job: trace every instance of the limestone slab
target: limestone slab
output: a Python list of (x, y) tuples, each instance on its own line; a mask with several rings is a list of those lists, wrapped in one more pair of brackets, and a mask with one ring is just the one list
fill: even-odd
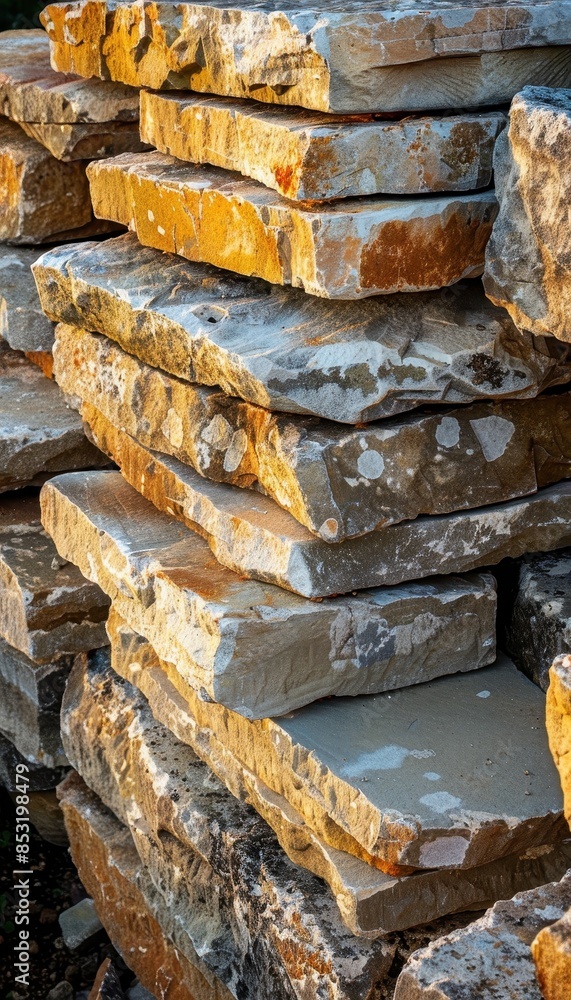
[(571, 982), (571, 907), (560, 919), (539, 931), (531, 946), (532, 953), (536, 968), (536, 974), (540, 987), (543, 1000), (566, 1000)]
[(395, 1000), (463, 1000), (472, 997), (487, 1000), (542, 1000), (542, 994), (536, 976), (530, 947), (536, 934), (562, 917), (571, 903), (571, 874), (567, 873), (563, 879), (517, 895), (511, 900), (498, 902), (482, 918), (471, 925), (434, 942), (411, 957), (399, 976), (395, 992)]
[(409, 2), (376, 4), (373, 11), (366, 3), (330, 3), (308, 9), (292, 1), (232, 5), (224, 0), (204, 4), (180, 3), (175, 20), (169, 2), (113, 4), (104, 0), (73, 0), (47, 7), (41, 17), (52, 44), (52, 62), (55, 68), (155, 88), (175, 88), (252, 97), (259, 101), (298, 105), (330, 112), (401, 110), (463, 106), (511, 99), (516, 74), (540, 72), (561, 79), (561, 65), (546, 51), (514, 51), (552, 45), (565, 45), (571, 36), (571, 20), (568, 3), (502, 3), (446, 2), (427, 9)]
[(324, 696), (345, 695), (392, 689), (426, 680), (445, 672), (475, 669), (493, 661), (495, 654), (495, 585), (490, 574), (434, 579), (427, 583), (379, 589), (320, 602), (309, 601), (266, 584), (241, 580), (217, 563), (204, 541), (172, 518), (164, 516), (127, 484), (119, 473), (84, 473), (52, 479), (42, 490), (42, 519), (61, 556), (76, 563), (86, 576), (100, 585), (135, 630), (144, 634), (164, 657), (176, 664), (184, 678), (205, 696), (253, 719), (282, 713)]
[(99, 466), (105, 463), (103, 456), (87, 441), (77, 414), (67, 405), (57, 385), (45, 378), (38, 367), (0, 341), (0, 493), (43, 481), (50, 473), (89, 466)]
[(492, 178), (492, 157), (495, 140), (507, 121), (503, 112), (473, 113), (445, 116), (408, 117), (398, 120), (383, 119), (378, 116), (334, 116), (278, 107), (266, 108), (249, 101), (239, 101), (188, 94), (141, 91), (141, 133), (144, 140), (163, 153), (196, 163), (206, 163), (245, 175), (293, 200), (322, 200), (377, 194), (413, 195), (447, 191), (469, 191), (488, 186)]
[(277, 284), (303, 288), (305, 292), (330, 299), (353, 300), (384, 293), (407, 292), (441, 288), (483, 272), (485, 246), (498, 208), (493, 191), (426, 196), (406, 199), (375, 197), (321, 204), (293, 203), (254, 181), (215, 167), (190, 165), (165, 154), (149, 152), (93, 161), (87, 168), (94, 215), (127, 226), (146, 245)]
[(571, 660), (571, 655), (565, 654), (556, 658), (551, 667), (549, 675), (550, 684), (547, 693), (546, 718), (550, 749), (559, 773), (563, 791), (565, 815), (571, 826)]
[(50, 249), (33, 267), (43, 309), (50, 318), (105, 334), (142, 361), (187, 381), (222, 387), (225, 392), (276, 411), (312, 414), (336, 421), (356, 423), (393, 415), (424, 403), (463, 403), (485, 398), (529, 398), (548, 386), (571, 379), (571, 349), (553, 338), (535, 338), (518, 332), (503, 309), (494, 308), (483, 294), (480, 283), (463, 283), (445, 292), (381, 297), (350, 303), (330, 303), (295, 290), (248, 279), (141, 246), (132, 234), (105, 241)]
[(565, 165), (571, 150), (571, 90), (551, 90), (527, 87), (514, 100), (510, 113), (509, 127), (499, 139), (495, 154), (495, 171), (500, 211), (486, 257), (485, 289), (491, 300), (506, 308), (518, 327), (534, 333), (546, 333), (567, 342), (571, 341), (571, 329), (568, 316), (571, 293), (571, 274), (568, 257), (568, 236), (564, 218), (570, 191), (569, 180)]
[(562, 548), (571, 544), (571, 483), (566, 482), (541, 490), (532, 496), (472, 510), (422, 518), (397, 524), (333, 545), (313, 535), (268, 497), (254, 497), (234, 485), (209, 481), (176, 459), (146, 448), (129, 435), (113, 426), (98, 410), (86, 404), (81, 407), (88, 433), (96, 445), (118, 465), (128, 482), (162, 511), (174, 516), (204, 537), (218, 560), (241, 576), (266, 581), (310, 598), (330, 596), (364, 588), (398, 584), (438, 574), (458, 573), (496, 564), (507, 557)]
[(147, 150), (149, 146), (141, 141), (138, 122), (112, 122), (96, 124), (86, 123), (41, 123), (19, 122), (20, 126), (27, 135), (43, 145), (57, 160), (66, 161), (99, 159), (127, 152), (137, 152)]
[[(263, 874), (278, 851), (273, 835), (252, 810), (236, 800), (209, 773), (208, 768), (161, 724), (155, 721), (142, 694), (108, 670), (77, 664), (66, 693), (63, 720), (64, 742), (77, 770), (108, 806), (134, 830), (135, 844), (140, 844), (135, 828), (144, 825), (149, 836), (163, 847), (172, 838), (172, 856), (184, 857), (184, 848), (202, 857), (222, 881), (244, 882), (244, 859), (256, 843), (255, 884), (250, 887), (250, 898), (264, 897)], [(563, 875), (571, 857), (571, 844), (560, 847), (544, 848), (501, 861), (501, 865), (483, 866), (459, 878), (456, 872), (431, 872), (397, 880), (339, 852), (331, 852), (331, 868), (337, 867), (337, 880), (329, 878), (343, 917), (352, 933), (370, 938), (414, 924), (430, 922), (452, 909), (474, 908), (507, 889), (508, 884), (541, 884), (545, 870)], [(154, 851), (141, 844), (142, 858), (152, 867)], [(87, 747), (96, 739), (100, 750), (96, 760)], [(293, 861), (307, 856), (293, 851)], [(163, 879), (176, 883), (172, 873)], [(183, 871), (189, 867), (183, 863), (176, 866)]]
[(508, 586), (511, 594), (506, 600), (502, 615), (506, 650), (522, 670), (546, 691), (549, 683), (549, 670), (555, 657), (571, 649), (571, 550), (567, 549), (560, 552), (537, 556), (527, 556), (513, 567), (513, 575)]
[(54, 333), (53, 323), (43, 314), (31, 268), (40, 255), (40, 251), (22, 247), (0, 246), (0, 335), (14, 350), (29, 351), (50, 351), (53, 345)]
[(275, 414), (214, 389), (191, 385), (143, 363), (106, 338), (59, 323), (54, 353), (54, 376), (65, 394), (95, 406), (113, 423), (150, 448), (168, 454), (190, 465), (205, 478), (266, 493), (313, 533), (328, 542), (335, 542), (425, 514), (438, 514), (501, 501), (529, 493), (571, 475), (571, 392), (541, 397), (528, 401), (489, 403), (387, 421), (353, 429), (331, 422)]
[(26, 759), (6, 736), (0, 733), (0, 783), (11, 793), (16, 793), (19, 775), (23, 775), (31, 792), (53, 790), (69, 771), (68, 767), (49, 768), (44, 765), (35, 764)]
[(109, 601), (97, 586), (86, 580), (75, 566), (60, 557), (53, 543), (41, 525), (39, 503), (36, 494), (20, 496), (9, 495), (0, 500), (0, 635), (12, 646), (38, 662), (49, 661), (59, 655), (76, 653), (106, 644), (105, 621)]

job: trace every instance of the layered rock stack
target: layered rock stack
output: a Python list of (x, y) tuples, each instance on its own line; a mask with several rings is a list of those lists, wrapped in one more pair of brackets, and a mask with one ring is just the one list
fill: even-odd
[[(487, 301), (478, 278), (497, 207), (491, 172), (493, 146), (506, 124), (505, 105), (520, 87), (571, 84), (571, 6), (532, 4), (371, 11), (357, 3), (310, 13), (269, 5), (76, 2), (49, 6), (43, 14), (55, 69), (141, 89), (141, 139), (155, 148), (94, 161), (86, 168), (95, 217), (132, 230), (114, 239), (52, 248), (32, 265), (44, 313), (56, 324), (53, 374), (81, 413), (88, 436), (120, 470), (67, 473), (42, 488), (42, 518), (62, 560), (71, 562), (112, 601), (107, 629), (112, 649), (77, 658), (66, 689), (62, 714), (63, 748), (76, 771), (59, 788), (76, 864), (113, 938), (138, 976), (155, 994), (181, 997), (386, 998), (408, 953), (447, 931), (461, 935), (473, 912), (522, 892), (532, 910), (545, 897), (542, 931), (563, 915), (545, 884), (564, 902), (571, 849), (557, 772), (548, 750), (543, 692), (496, 649), (496, 583), (491, 568), (507, 557), (555, 551), (571, 544), (571, 362), (568, 345), (544, 332), (520, 332), (505, 311)], [(396, 988), (400, 1000), (425, 987), (410, 961)], [(494, 909), (471, 933), (486, 933), (497, 923)], [(516, 921), (509, 905), (500, 917), (508, 927)]]

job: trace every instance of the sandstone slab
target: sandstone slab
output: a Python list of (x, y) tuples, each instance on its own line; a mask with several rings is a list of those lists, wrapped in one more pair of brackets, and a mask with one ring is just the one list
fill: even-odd
[(22, 774), (31, 792), (53, 790), (63, 779), (69, 771), (68, 767), (49, 768), (44, 765), (33, 764), (21, 754), (10, 740), (0, 733), (0, 783), (11, 793), (16, 793), (17, 789), (18, 774)]
[(36, 482), (41, 483), (50, 473), (89, 466), (99, 466), (105, 463), (103, 456), (87, 441), (77, 415), (66, 403), (57, 385), (45, 378), (38, 367), (0, 341), (0, 493)]
[(424, 403), (465, 403), (476, 399), (533, 397), (545, 387), (571, 379), (571, 349), (553, 338), (535, 338), (518, 332), (504, 311), (491, 306), (478, 283), (465, 283), (441, 293), (403, 294), (348, 303), (318, 299), (298, 291), (247, 279), (141, 246), (130, 233), (104, 242), (50, 249), (33, 267), (43, 309), (50, 318), (105, 334), (144, 362), (187, 381), (222, 387), (225, 392), (276, 411), (311, 414), (350, 424), (391, 416)]
[(428, 109), (493, 103), (511, 99), (515, 78), (541, 76), (543, 85), (556, 85), (566, 74), (561, 64), (564, 51), (534, 50), (536, 46), (565, 45), (571, 37), (571, 16), (565, 0), (556, 4), (530, 3), (448, 2), (429, 9), (407, 2), (377, 4), (373, 10), (365, 3), (332, 3), (307, 9), (292, 1), (232, 5), (223, 0), (206, 4), (180, 3), (175, 21), (170, 4), (164, 2), (115, 4), (101, 0), (75, 0), (47, 7), (41, 16), (51, 40), (53, 66), (61, 71), (118, 80), (135, 85), (253, 97), (258, 101), (298, 105), (330, 112)]
[(304, 526), (327, 542), (335, 542), (424, 514), (437, 514), (498, 502), (529, 493), (571, 475), (571, 392), (539, 397), (534, 400), (479, 404), (437, 413), (432, 412), (351, 429), (335, 423), (275, 414), (216, 390), (184, 382), (143, 363), (102, 336), (59, 323), (54, 353), (54, 376), (64, 393), (96, 407), (108, 420), (150, 448), (175, 457), (209, 479), (251, 489), (270, 496)]
[(547, 703), (546, 718), (550, 749), (559, 773), (563, 791), (565, 815), (571, 826), (571, 655), (567, 654), (556, 658), (550, 670), (549, 678), (550, 682), (547, 694)]
[(141, 91), (141, 136), (161, 152), (196, 163), (206, 163), (245, 175), (294, 200), (323, 200), (375, 194), (422, 194), (446, 191), (471, 191), (488, 185), (492, 178), (492, 157), (495, 140), (507, 121), (503, 112), (473, 113), (445, 116), (411, 117), (395, 121), (370, 115), (358, 118), (311, 113), (299, 109), (265, 108), (248, 101), (235, 101), (189, 94)]
[(444, 673), (479, 668), (495, 659), (495, 586), (490, 574), (434, 579), (427, 583), (379, 589), (322, 602), (309, 601), (266, 584), (241, 580), (217, 563), (204, 541), (172, 518), (164, 516), (128, 485), (119, 473), (85, 473), (53, 479), (42, 490), (42, 518), (61, 556), (76, 563), (86, 576), (100, 585), (133, 628), (145, 635), (202, 695), (249, 717), (262, 718), (270, 714), (280, 714), (324, 696), (370, 693), (421, 682)]
[(31, 268), (40, 255), (39, 251), (22, 247), (0, 246), (0, 335), (14, 350), (29, 351), (50, 351), (53, 345), (54, 333), (53, 323), (43, 314)]
[(41, 123), (19, 122), (20, 126), (27, 135), (43, 145), (57, 160), (66, 161), (99, 159), (128, 152), (140, 152), (148, 149), (148, 144), (141, 142), (138, 122), (112, 122), (96, 124), (86, 123)]
[(571, 982), (571, 909), (568, 909), (562, 918), (540, 930), (537, 936), (532, 943), (531, 948), (536, 968), (536, 974), (540, 987), (543, 1000), (566, 1000)]
[(87, 168), (94, 215), (129, 227), (145, 245), (277, 284), (303, 288), (307, 293), (331, 299), (352, 300), (384, 293), (437, 289), (482, 272), (485, 248), (497, 210), (494, 191), (399, 199), (376, 197), (322, 204), (292, 203), (258, 183), (215, 167), (189, 165), (163, 153), (147, 152), (92, 162)]
[(86, 580), (75, 566), (60, 557), (53, 543), (41, 526), (39, 502), (35, 494), (20, 496), (8, 496), (0, 500), (0, 634), (9, 644), (37, 662), (51, 661), (55, 657), (91, 649), (106, 644), (105, 621), (109, 601), (97, 586)]
[(401, 973), (395, 991), (395, 1000), (466, 1000), (475, 996), (480, 1000), (542, 1000), (542, 994), (536, 976), (530, 947), (537, 933), (561, 918), (571, 903), (571, 875), (569, 872), (563, 879), (517, 895), (511, 900), (498, 902), (485, 916), (468, 927), (446, 936), (413, 955)]
[(472, 510), (422, 518), (397, 524), (333, 545), (313, 535), (268, 497), (253, 496), (233, 485), (209, 481), (175, 458), (147, 449), (129, 435), (113, 426), (99, 411), (85, 403), (82, 407), (87, 432), (97, 446), (117, 464), (128, 482), (162, 511), (174, 516), (204, 537), (218, 560), (239, 575), (272, 583), (306, 597), (323, 597), (365, 588), (397, 584), (438, 574), (465, 572), (524, 554), (562, 548), (571, 544), (571, 483), (565, 482), (539, 491), (532, 496)]

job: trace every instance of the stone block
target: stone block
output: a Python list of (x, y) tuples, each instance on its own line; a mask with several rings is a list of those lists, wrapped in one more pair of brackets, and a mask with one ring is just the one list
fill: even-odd
[(59, 913), (58, 920), (66, 947), (71, 950), (76, 950), (88, 942), (102, 930), (102, 925), (96, 913), (93, 899), (87, 897)]
[(21, 755), (12, 742), (0, 733), (0, 783), (10, 792), (15, 793), (19, 773), (24, 775), (27, 786), (31, 792), (53, 790), (65, 776), (68, 771), (67, 767), (48, 768), (44, 765), (33, 764)]
[(48, 351), (52, 348), (54, 336), (53, 323), (43, 314), (31, 268), (40, 255), (39, 251), (22, 247), (0, 246), (0, 335), (12, 349), (26, 351)]
[(125, 994), (122, 989), (118, 972), (116, 967), (110, 958), (106, 958), (101, 964), (99, 968), (91, 990), (86, 1000), (125, 1000)]
[(254, 9), (247, 3), (181, 3), (174, 21), (171, 4), (163, 2), (114, 4), (105, 0), (75, 0), (48, 6), (41, 15), (52, 45), (52, 63), (57, 70), (122, 81), (137, 86), (182, 89), (254, 98), (259, 101), (303, 106), (329, 112), (397, 111), (489, 104), (509, 100), (523, 82), (557, 86), (570, 77), (564, 49), (548, 49), (543, 46), (566, 46), (571, 39), (571, 17), (566, 0), (548, 6), (533, 1), (514, 4), (458, 0), (423, 9), (405, 2), (378, 5), (373, 11), (366, 2), (332, 3), (306, 10), (290, 0), (259, 3)]
[(149, 146), (141, 141), (137, 122), (112, 122), (96, 124), (86, 123), (41, 123), (19, 122), (20, 126), (27, 135), (43, 145), (57, 160), (66, 161), (99, 159), (121, 154), (125, 152), (138, 152), (147, 150)]
[(96, 648), (106, 643), (105, 622), (109, 601), (97, 586), (85, 579), (76, 567), (60, 557), (52, 541), (41, 526), (39, 502), (35, 495), (26, 494), (22, 496), (6, 496), (0, 500), (0, 634), (8, 644), (19, 650), (38, 663), (50, 661), (55, 657)]
[(87, 169), (94, 215), (129, 227), (145, 245), (276, 284), (303, 288), (305, 292), (330, 299), (355, 300), (383, 293), (407, 292), (441, 288), (483, 272), (485, 246), (498, 208), (493, 191), (401, 199), (376, 197), (339, 201), (329, 204), (291, 202), (254, 181), (215, 167), (190, 165), (165, 154), (149, 152), (90, 162)]
[(105, 464), (105, 458), (86, 440), (79, 417), (67, 404), (57, 385), (45, 378), (39, 368), (19, 353), (12, 351), (0, 340), (0, 493), (41, 482), (51, 473)]
[(531, 948), (536, 968), (536, 974), (540, 987), (543, 1000), (565, 1000), (569, 995), (571, 980), (571, 909), (568, 909), (562, 918), (540, 930), (537, 936), (532, 943)]
[(546, 716), (549, 746), (558, 771), (563, 791), (565, 815), (571, 827), (571, 654), (558, 656), (553, 662), (549, 675), (550, 682), (547, 693)]
[(148, 638), (162, 656), (176, 664), (183, 677), (205, 696), (253, 719), (283, 713), (321, 697), (388, 690), (428, 680), (437, 675), (482, 667), (495, 657), (495, 586), (490, 574), (437, 578), (423, 584), (373, 590), (319, 602), (310, 601), (263, 583), (242, 581), (217, 563), (204, 541), (172, 518), (161, 514), (117, 473), (88, 473), (51, 479), (42, 492), (43, 521), (62, 557), (74, 561), (89, 578), (100, 585), (133, 628)]
[(571, 392), (539, 397), (530, 401), (491, 402), (352, 428), (311, 418), (277, 415), (217, 390), (184, 382), (138, 360), (105, 337), (59, 323), (54, 354), (55, 378), (64, 393), (96, 407), (107, 419), (148, 447), (172, 456), (189, 465), (207, 479), (256, 490), (270, 496), (304, 526), (327, 542), (337, 542), (424, 514), (437, 514), (499, 502), (526, 494), (571, 476)]
[(503, 112), (472, 113), (444, 116), (409, 116), (400, 120), (383, 119), (378, 116), (336, 116), (278, 107), (265, 108), (256, 103), (180, 93), (173, 94), (141, 91), (141, 134), (147, 143), (164, 153), (196, 163), (206, 163), (245, 175), (293, 200), (324, 200), (376, 194), (411, 195), (450, 191), (471, 191), (488, 185), (492, 178), (492, 157), (495, 140), (507, 121)]
[(479, 399), (532, 397), (545, 388), (571, 379), (571, 348), (554, 339), (520, 334), (503, 309), (496, 308), (486, 299), (479, 282), (463, 283), (444, 292), (394, 295), (355, 302), (328, 302), (295, 290), (248, 279), (141, 246), (131, 233), (107, 241), (51, 248), (33, 267), (43, 309), (50, 318), (105, 334), (142, 361), (187, 381), (220, 387), (226, 392), (275, 411), (310, 414), (350, 424), (388, 417), (424, 403), (464, 403)]

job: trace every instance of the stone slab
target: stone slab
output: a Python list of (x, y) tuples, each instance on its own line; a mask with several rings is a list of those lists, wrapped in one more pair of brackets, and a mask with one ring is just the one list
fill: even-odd
[(95, 936), (102, 930), (102, 925), (96, 913), (93, 899), (86, 897), (75, 904), (62, 911), (59, 915), (58, 920), (66, 947), (71, 950), (76, 950)]
[(86, 404), (81, 407), (87, 432), (95, 444), (116, 463), (128, 482), (162, 511), (175, 517), (204, 537), (218, 561), (243, 577), (265, 581), (310, 598), (330, 596), (364, 588), (398, 584), (438, 574), (458, 573), (496, 564), (508, 557), (566, 547), (571, 543), (571, 483), (565, 482), (539, 491), (535, 495), (490, 506), (438, 516), (428, 516), (397, 524), (333, 545), (313, 535), (268, 497), (256, 496), (229, 484), (208, 481), (177, 459), (143, 447), (136, 439), (113, 426), (98, 410)]
[(0, 340), (0, 493), (22, 487), (34, 482), (41, 483), (50, 473), (105, 464), (105, 459), (86, 439), (79, 417), (67, 404), (57, 385), (44, 377), (40, 369), (19, 353), (12, 351)]
[(399, 976), (395, 992), (395, 1000), (461, 1000), (476, 997), (480, 1000), (543, 1000), (536, 976), (530, 947), (536, 934), (562, 916), (571, 903), (571, 872), (562, 879), (517, 895), (511, 900), (498, 902), (485, 916), (468, 927), (444, 937), (413, 955)]
[[(63, 721), (64, 741), (74, 764), (86, 781), (122, 820), (133, 827), (144, 825), (151, 838), (164, 845), (165, 833), (179, 842), (172, 849), (180, 856), (181, 846), (199, 854), (222, 880), (241, 883), (245, 857), (251, 855), (251, 845), (257, 845), (249, 864), (255, 866), (256, 885), (250, 885), (250, 895), (255, 898), (266, 895), (260, 887), (264, 871), (270, 869), (277, 850), (273, 835), (252, 811), (236, 800), (211, 776), (208, 767), (152, 717), (148, 704), (137, 690), (100, 666), (77, 664), (66, 693)], [(323, 877), (329, 883), (345, 923), (353, 933), (370, 939), (414, 924), (431, 922), (451, 911), (478, 908), (514, 887), (536, 885), (565, 873), (571, 857), (571, 844), (543, 846), (467, 871), (434, 871), (401, 878), (391, 877), (339, 851), (328, 850), (325, 844), (302, 847), (303, 830), (292, 830), (278, 838), (293, 861)], [(88, 751), (93, 739), (99, 744), (97, 759)], [(329, 865), (316, 859), (318, 852), (329, 859)], [(304, 824), (292, 818), (289, 825), (300, 827)], [(142, 845), (143, 861), (148, 856)]]
[(131, 233), (102, 242), (50, 249), (33, 267), (43, 309), (50, 318), (103, 333), (146, 363), (187, 381), (222, 387), (225, 392), (276, 411), (311, 414), (350, 424), (391, 416), (424, 403), (464, 403), (479, 399), (535, 396), (542, 388), (571, 379), (571, 348), (552, 338), (535, 338), (518, 332), (503, 309), (494, 308), (483, 294), (480, 282), (464, 283), (445, 292), (381, 297), (351, 303), (329, 302), (301, 292), (234, 275), (141, 246)]
[(536, 968), (536, 976), (539, 983), (543, 1000), (566, 1000), (571, 982), (571, 909), (568, 909), (564, 916), (559, 920), (543, 928), (532, 943), (531, 948)]
[(180, 3), (175, 21), (168, 2), (114, 4), (104, 0), (75, 0), (47, 7), (41, 17), (52, 44), (52, 64), (60, 71), (120, 80), (135, 85), (252, 97), (259, 101), (297, 105), (329, 112), (408, 110), (488, 104), (511, 98), (516, 75), (541, 73), (561, 80), (561, 65), (551, 65), (547, 50), (528, 51), (536, 46), (565, 45), (571, 38), (571, 19), (568, 3), (499, 3), (454, 1), (429, 8), (407, 2), (377, 4), (373, 10), (365, 3), (330, 3), (308, 9), (293, 1), (232, 4), (219, 0), (206, 4)]
[(493, 191), (426, 196), (406, 199), (375, 197), (321, 204), (292, 203), (254, 181), (215, 167), (190, 165), (165, 154), (150, 152), (120, 156), (90, 163), (87, 168), (94, 215), (127, 226), (146, 245), (277, 284), (303, 288), (309, 294), (332, 299), (353, 300), (384, 293), (407, 292), (441, 288), (483, 272), (485, 246), (498, 208)]
[(444, 673), (475, 669), (493, 661), (495, 654), (495, 585), (490, 574), (434, 579), (427, 583), (379, 589), (320, 602), (309, 601), (266, 584), (239, 579), (216, 562), (204, 541), (172, 518), (162, 515), (117, 473), (86, 473), (53, 478), (42, 490), (42, 519), (62, 557), (74, 561), (88, 578), (99, 584), (136, 631), (142, 632), (202, 695), (249, 717), (262, 718), (270, 714), (280, 714), (324, 696), (363, 694), (421, 682)]
[(56, 656), (88, 650), (106, 644), (105, 621), (109, 601), (97, 586), (86, 580), (75, 566), (60, 557), (52, 541), (41, 526), (38, 496), (26, 494), (18, 496), (8, 495), (0, 500), (0, 635), (12, 646), (38, 662), (50, 661)]
[(16, 793), (19, 774), (24, 776), (28, 789), (33, 792), (53, 790), (65, 776), (70, 768), (64, 767), (48, 768), (44, 765), (33, 764), (24, 757), (7, 737), (0, 733), (0, 782), (10, 793)]
[(567, 228), (563, 221), (570, 190), (566, 166), (571, 150), (571, 90), (552, 90), (526, 87), (514, 100), (510, 113), (509, 126), (497, 143), (495, 155), (495, 172), (500, 211), (486, 255), (485, 289), (493, 302), (507, 309), (517, 326), (523, 330), (555, 336), (566, 342), (571, 342), (571, 330), (568, 317), (571, 292), (571, 272), (569, 267)]
[[(317, 853), (317, 842), (306, 829), (328, 845), (394, 874), (409, 874), (412, 869), (469, 869), (508, 854), (564, 838), (567, 831), (562, 814), (562, 796), (543, 725), (546, 698), (504, 657), (488, 668), (402, 689), (397, 693), (321, 701), (279, 718), (251, 721), (199, 697), (168, 661), (159, 661), (150, 644), (135, 635), (112, 610), (108, 626), (112, 644), (112, 667), (145, 693), (155, 717), (223, 776), (236, 795), (253, 803), (272, 824), (281, 822), (285, 840), (297, 814), (299, 842)], [(271, 803), (271, 792), (281, 798), (285, 815), (279, 820), (279, 799)]]
[(86, 1000), (125, 1000), (125, 994), (122, 989), (117, 968), (112, 962), (110, 958), (106, 958), (101, 964), (99, 968), (91, 990)]
[(539, 397), (530, 401), (504, 401), (418, 415), (355, 428), (299, 417), (277, 415), (217, 390), (189, 384), (143, 363), (105, 337), (59, 323), (54, 352), (54, 376), (64, 393), (96, 407), (108, 420), (150, 448), (168, 454), (193, 467), (202, 477), (265, 493), (314, 534), (329, 542), (336, 542), (425, 514), (437, 514), (494, 503), (531, 493), (571, 475), (571, 392)]
[(62, 161), (87, 160), (99, 159), (128, 152), (140, 152), (148, 149), (148, 144), (141, 142), (138, 122), (112, 122), (96, 124), (86, 123), (41, 123), (19, 122), (20, 126), (27, 135), (43, 145), (55, 158)]
[(451, 191), (470, 191), (487, 186), (492, 180), (492, 158), (495, 139), (508, 120), (502, 111), (443, 116), (411, 116), (398, 120), (383, 119), (376, 116), (335, 116), (277, 107), (265, 108), (253, 102), (200, 96), (196, 94), (141, 92), (141, 133), (146, 142), (162, 152), (196, 163), (206, 163), (245, 175), (293, 200), (322, 200), (379, 194), (411, 195)]
[(53, 345), (54, 329), (52, 322), (43, 314), (31, 268), (40, 255), (40, 251), (22, 247), (0, 246), (0, 335), (14, 350), (29, 351), (50, 351)]
[[(546, 692), (549, 682), (549, 670), (555, 657), (571, 649), (571, 550), (567, 549), (560, 552), (537, 556), (527, 556), (513, 566), (509, 584), (500, 584), (503, 606), (500, 612), (504, 644), (507, 651), (521, 669)], [(509, 592), (506, 596), (502, 592), (504, 588)]]
[(552, 664), (549, 675), (550, 683), (547, 693), (546, 716), (549, 746), (558, 770), (563, 791), (565, 815), (571, 826), (571, 655), (567, 654), (557, 657)]

